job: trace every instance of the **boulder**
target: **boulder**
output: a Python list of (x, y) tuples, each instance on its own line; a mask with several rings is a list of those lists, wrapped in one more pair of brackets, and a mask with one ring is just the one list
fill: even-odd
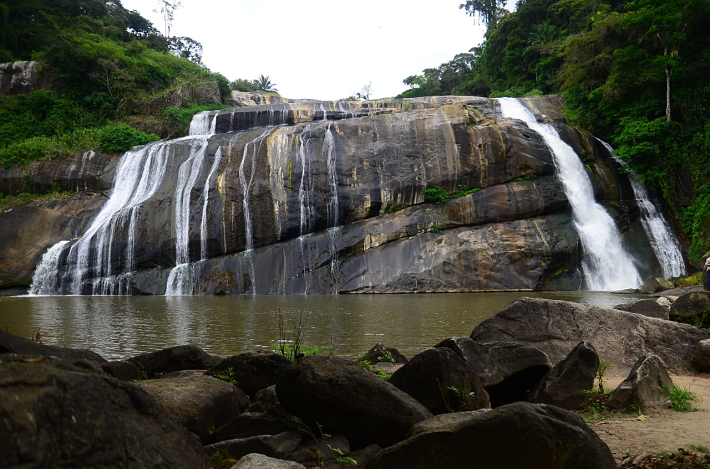
[(354, 448), (360, 448), (372, 443), (387, 446), (403, 439), (411, 426), (432, 416), (430, 412), (413, 398), (389, 383), (364, 370), (357, 364), (349, 360), (333, 357), (314, 355), (301, 358), (284, 371), (275, 389), (279, 399), (285, 409), (312, 425), (319, 424), (323, 426), (323, 431), (330, 434), (343, 433)]
[(138, 382), (140, 386), (171, 414), (175, 419), (199, 437), (204, 444), (212, 442), (215, 429), (238, 417), (249, 406), (249, 398), (237, 387), (224, 381), (209, 376), (200, 375), (165, 379), (149, 380)]
[(268, 351), (256, 351), (254, 352), (248, 352), (225, 358), (208, 370), (206, 374), (212, 375), (226, 372), (231, 368), (233, 377), (237, 382), (239, 387), (250, 396), (254, 396), (258, 391), (265, 388), (276, 384), (282, 372), (289, 366), (291, 362), (280, 354)]
[(386, 347), (381, 343), (378, 343), (365, 353), (365, 355), (357, 360), (358, 362), (367, 361), (374, 365), (381, 362), (401, 364), (405, 364), (409, 361), (405, 356), (400, 353), (396, 348)]
[(554, 406), (519, 402), (488, 411), (484, 410), (437, 416), (414, 427), (406, 440), (382, 450), (367, 465), (368, 469), (447, 469), (461, 467), (480, 467), (488, 469), (507, 469), (514, 468), (539, 469), (616, 469), (616, 464), (609, 448), (584, 422), (582, 418), (576, 414)]
[(223, 452), (234, 458), (240, 458), (251, 453), (259, 453), (274, 458), (285, 459), (294, 451), (298, 448), (302, 440), (300, 432), (285, 432), (275, 435), (263, 435), (246, 438), (221, 441), (204, 447), (205, 452), (209, 455), (219, 452)]
[(238, 462), (230, 469), (306, 469), (304, 466), (296, 462), (273, 458), (257, 453), (250, 453), (240, 458)]
[(207, 460), (197, 437), (175, 421), (139, 386), (99, 374), (82, 372), (59, 360), (3, 356), (0, 362), (0, 432), (0, 467), (106, 467), (139, 468), (207, 468)]
[(627, 303), (614, 306), (614, 309), (639, 314), (650, 317), (668, 320), (669, 318), (669, 309), (663, 306), (657, 301), (650, 299), (644, 299), (631, 303)]
[(526, 399), (529, 391), (535, 387), (551, 368), (550, 360), (546, 354), (531, 346), (515, 343), (498, 342), (480, 343), (465, 337), (445, 339), (435, 347), (445, 347), (451, 349), (464, 359), (466, 363), (473, 367), (489, 395), (492, 407), (498, 406)]
[(298, 424), (292, 420), (280, 418), (276, 418), (263, 413), (247, 412), (238, 416), (232, 420), (218, 428), (214, 433), (213, 438), (214, 441), (221, 441), (235, 439), (247, 438), (260, 435), (275, 435), (281, 433), (292, 431), (298, 431)]
[(657, 356), (650, 353), (640, 357), (628, 376), (609, 396), (608, 406), (613, 409), (627, 409), (633, 405), (635, 409), (641, 409), (658, 406), (664, 406), (668, 404), (668, 397), (664, 388), (672, 388), (673, 383), (662, 360)]
[(101, 364), (107, 361), (98, 354), (89, 350), (83, 349), (74, 349), (37, 343), (4, 331), (0, 331), (0, 354), (5, 354), (9, 353), (37, 357), (55, 357), (71, 363), (87, 360)]
[(710, 292), (705, 292), (698, 291), (685, 294), (679, 297), (671, 306), (669, 315), (671, 320), (685, 323), (698, 327), (710, 327)]
[(264, 413), (275, 418), (284, 419), (289, 419), (290, 415), (283, 407), (279, 401), (276, 391), (276, 385), (272, 385), (257, 392), (252, 399), (252, 403), (247, 410), (249, 412), (255, 412)]
[(699, 341), (694, 350), (693, 359), (693, 364), (696, 369), (701, 372), (710, 372), (710, 339)]
[(430, 348), (416, 355), (406, 364), (392, 375), (388, 382), (416, 399), (434, 414), (465, 410), (474, 410), (491, 407), (488, 395), (476, 374), (474, 369), (452, 350), (447, 348)]
[(161, 374), (184, 370), (197, 369), (207, 370), (218, 363), (220, 359), (210, 355), (200, 348), (193, 345), (181, 345), (153, 352), (139, 355), (128, 359), (128, 361), (136, 365), (144, 373), (146, 378), (154, 378), (157, 374)]
[(140, 370), (135, 364), (127, 361), (109, 361), (101, 364), (103, 371), (107, 374), (121, 380), (130, 381), (138, 380), (142, 378)]
[(618, 375), (628, 373), (640, 356), (650, 352), (658, 355), (672, 372), (682, 373), (691, 371), (693, 350), (698, 341), (710, 338), (710, 331), (698, 329), (691, 326), (611, 309), (563, 301), (529, 298), (521, 298), (512, 303), (509, 307), (483, 322), (473, 330), (471, 338), (481, 342), (498, 340), (530, 345), (544, 351), (554, 363), (563, 360), (582, 340), (593, 344), (600, 358), (614, 365), (609, 374)]
[(676, 286), (673, 283), (663, 278), (647, 278), (644, 282), (640, 288), (638, 292), (646, 294), (651, 294), (672, 289)]
[(579, 409), (585, 398), (585, 392), (593, 387), (594, 381), (600, 360), (593, 346), (586, 341), (582, 341), (563, 361), (555, 365), (534, 390), (530, 394), (528, 398), (530, 402), (550, 404), (570, 410)]

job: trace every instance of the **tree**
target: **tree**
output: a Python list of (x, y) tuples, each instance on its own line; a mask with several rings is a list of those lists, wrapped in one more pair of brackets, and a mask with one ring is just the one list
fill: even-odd
[(179, 57), (185, 58), (197, 64), (201, 64), (203, 48), (200, 43), (188, 37), (173, 37), (168, 39), (170, 52)]
[(255, 87), (256, 85), (256, 90), (261, 91), (277, 91), (276, 84), (271, 82), (269, 76), (265, 76), (262, 73), (254, 82)]
[(170, 1), (166, 0), (157, 0), (160, 7), (159, 10), (153, 10), (157, 13), (158, 12), (163, 15), (164, 22), (165, 26), (165, 36), (169, 38), (171, 29), (174, 21), (174, 14), (176, 10), (182, 7), (182, 3), (181, 0)]
[(507, 0), (467, 0), (466, 3), (459, 6), (460, 9), (465, 9), (468, 14), (473, 17), (478, 17), (483, 23), (489, 27), (494, 28), (497, 26), (497, 20), (501, 15), (507, 3)]

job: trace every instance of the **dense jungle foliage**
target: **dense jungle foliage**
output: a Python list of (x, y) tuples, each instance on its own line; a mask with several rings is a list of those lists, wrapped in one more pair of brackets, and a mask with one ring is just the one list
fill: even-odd
[(559, 93), (564, 94), (567, 114), (575, 123), (612, 144), (618, 155), (650, 186), (660, 191), (669, 208), (691, 240), (690, 257), (696, 262), (710, 247), (710, 80), (710, 0), (520, 0), (515, 11), (508, 13), (498, 8), (505, 0), (470, 0), (461, 6), (488, 25), (485, 41), (468, 52), (456, 55), (451, 61), (403, 80), (411, 88), (397, 97), (440, 95), (517, 96)]
[(0, 96), (0, 162), (5, 166), (15, 163), (24, 164), (38, 158), (60, 156), (92, 147), (108, 151), (121, 151), (152, 140), (184, 134), (193, 114), (201, 110), (219, 108), (230, 91), (229, 81), (221, 75), (210, 71), (201, 65), (201, 45), (190, 38), (167, 38), (161, 35), (150, 22), (134, 11), (127, 11), (118, 0), (0, 0), (0, 62), (35, 60), (41, 62), (49, 90), (41, 90), (28, 95)]

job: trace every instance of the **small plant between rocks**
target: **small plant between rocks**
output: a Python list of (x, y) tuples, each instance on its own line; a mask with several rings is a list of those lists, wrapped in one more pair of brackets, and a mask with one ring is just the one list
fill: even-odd
[(670, 406), (675, 410), (681, 412), (689, 412), (695, 410), (690, 402), (699, 400), (699, 396), (688, 389), (690, 388), (682, 388), (673, 382), (672, 387), (664, 386), (664, 390), (669, 399)]

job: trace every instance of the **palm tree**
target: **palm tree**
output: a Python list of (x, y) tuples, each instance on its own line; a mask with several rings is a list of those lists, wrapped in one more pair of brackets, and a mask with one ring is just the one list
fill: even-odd
[(255, 85), (257, 90), (264, 91), (277, 91), (275, 83), (271, 83), (269, 77), (262, 74), (258, 79), (254, 80)]

